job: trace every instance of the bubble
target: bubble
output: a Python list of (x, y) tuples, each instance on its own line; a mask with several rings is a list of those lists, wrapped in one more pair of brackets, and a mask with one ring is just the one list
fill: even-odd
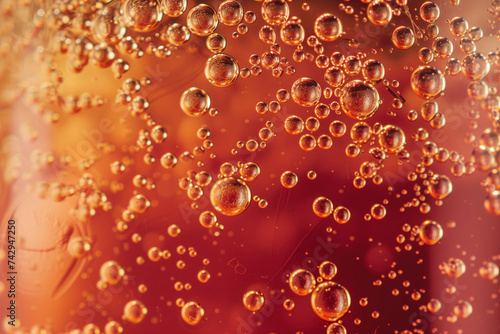
[(211, 6), (204, 4), (199, 4), (191, 9), (188, 14), (187, 19), (187, 25), (190, 31), (194, 34), (198, 36), (207, 36), (213, 33), (216, 29), (218, 25), (218, 20), (217, 15), (215, 11)]
[(462, 37), (468, 32), (469, 28), (468, 23), (464, 18), (460, 17), (454, 17), (449, 23), (450, 30), (453, 35), (457, 37)]
[(374, 219), (378, 219), (379, 220), (384, 218), (387, 212), (384, 206), (380, 204), (374, 204), (371, 208), (371, 215)]
[(423, 242), (428, 245), (433, 245), (440, 241), (442, 239), (443, 235), (443, 230), (441, 226), (441, 225), (434, 221), (428, 220), (426, 220), (420, 225), (419, 232), (420, 237)]
[(455, 306), (454, 307), (454, 314), (459, 318), (463, 319), (467, 318), (471, 315), (473, 310), (472, 306), (469, 302), (465, 301), (459, 300)]
[(484, 171), (488, 170), (496, 166), (497, 162), (495, 149), (492, 147), (486, 147), (481, 145), (475, 148), (474, 148), (472, 152), (471, 161), (474, 165), (476, 169)]
[(289, 280), (289, 285), (291, 290), (296, 294), (300, 296), (304, 296), (310, 294), (314, 290), (316, 282), (314, 275), (310, 272), (304, 269), (297, 269), (290, 275)]
[(162, 9), (165, 14), (170, 17), (178, 17), (182, 15), (185, 11), (187, 7), (187, 0), (162, 0)]
[(235, 82), (239, 75), (239, 68), (238, 64), (234, 58), (228, 55), (224, 54), (215, 54), (210, 57), (207, 61), (205, 67), (205, 75), (209, 82), (215, 86), (220, 87), (227, 87), (231, 85)]
[(100, 268), (100, 279), (104, 282), (108, 284), (114, 285), (118, 284), (125, 274), (125, 270), (124, 269), (120, 264), (115, 261), (108, 261), (104, 263), (103, 263)]
[(71, 238), (68, 244), (67, 249), (70, 255), (75, 258), (79, 259), (84, 257), (91, 249), (91, 244), (87, 241), (84, 239), (80, 237), (73, 237), (75, 238)]
[(313, 210), (316, 215), (322, 218), (325, 218), (332, 214), (332, 213), (334, 209), (332, 202), (327, 198), (323, 197), (319, 197), (314, 200), (313, 205)]
[(484, 206), (488, 213), (492, 215), (499, 216), (500, 216), (500, 191), (496, 190), (488, 194), (484, 202)]
[(385, 74), (385, 69), (382, 63), (377, 60), (372, 59), (368, 59), (370, 60), (365, 61), (362, 67), (362, 72), (364, 79), (370, 81), (377, 82), (383, 79)]
[(296, 174), (290, 171), (286, 171), (282, 173), (280, 180), (283, 187), (290, 189), (294, 187), (297, 183), (298, 182), (298, 178)]
[(260, 310), (264, 304), (265, 302), (264, 294), (261, 291), (257, 290), (251, 290), (247, 292), (246, 292), (243, 297), (243, 303), (244, 307), (250, 311), (254, 312)]
[(331, 323), (327, 328), (326, 334), (347, 334), (347, 332), (344, 326), (340, 324), (335, 323)]
[(466, 269), (465, 263), (460, 259), (456, 258), (451, 258), (447, 261), (449, 262), (444, 263), (444, 269), (446, 273), (449, 277), (455, 278), (459, 278), (460, 277), (465, 273)]
[(253, 162), (247, 162), (241, 166), (240, 171), (241, 178), (245, 181), (252, 181), (256, 179), (260, 174), (261, 173), (261, 169), (259, 165)]
[(285, 44), (294, 46), (298, 45), (304, 41), (305, 35), (305, 30), (301, 24), (301, 20), (294, 16), (288, 21), (284, 23), (281, 27), (280, 31), (280, 35), (281, 39)]
[(118, 8), (111, 5), (106, 5), (103, 9), (99, 11), (94, 19), (92, 27), (94, 34), (96, 38), (99, 42), (105, 42), (112, 45), (116, 44), (122, 40), (126, 36), (127, 28), (119, 23), (118, 16), (119, 18)]
[(324, 41), (333, 41), (337, 39), (342, 33), (342, 25), (340, 20), (334, 15), (329, 13), (325, 13), (318, 17), (315, 22), (314, 26), (314, 30), (317, 37)]
[(315, 137), (309, 134), (306, 134), (302, 136), (301, 137), (299, 141), (299, 145), (302, 149), (306, 151), (310, 151), (314, 149), (316, 146), (316, 142)]
[(434, 60), (434, 55), (432, 51), (432, 50), (427, 47), (422, 47), (419, 51), (418, 56), (419, 54), (419, 58), (422, 62), (427, 64), (428, 63)]
[(490, 64), (485, 56), (479, 53), (472, 53), (465, 56), (462, 62), (462, 72), (467, 79), (474, 80), (479, 80), (486, 76), (489, 72), (490, 68)]
[(434, 40), (434, 41), (432, 45), (432, 49), (435, 55), (440, 58), (445, 59), (445, 58), (449, 58), (453, 52), (454, 48), (452, 43), (448, 38), (444, 37), (439, 37)]
[(295, 303), (290, 299), (286, 299), (283, 303), (283, 307), (288, 311), (290, 311), (295, 307)]
[(436, 199), (443, 199), (447, 197), (452, 191), (453, 187), (450, 179), (445, 175), (434, 174), (429, 181), (428, 189), (431, 196)]
[(234, 0), (227, 0), (222, 3), (219, 7), (218, 12), (218, 17), (221, 22), (225, 25), (230, 26), (235, 26), (239, 24), (243, 20), (244, 12), (243, 8), (239, 2)]
[(435, 313), (440, 311), (442, 306), (442, 303), (437, 299), (432, 298), (427, 304), (427, 306), (430, 312)]
[(303, 131), (304, 127), (304, 124), (301, 118), (297, 116), (293, 115), (288, 117), (287, 118), (284, 123), (285, 130), (289, 133), (293, 135), (295, 135), (299, 134)]
[(116, 321), (110, 321), (105, 325), (104, 330), (104, 334), (118, 334), (123, 333), (123, 328), (121, 324)]
[(321, 97), (321, 88), (319, 84), (314, 80), (310, 78), (304, 77), (295, 81), (292, 86), (291, 90), (291, 94), (294, 101), (301, 106), (306, 107), (311, 107), (316, 105), (319, 101)]
[(163, 17), (163, 13), (161, 10), (158, 0), (127, 0), (122, 4), (123, 12), (123, 16), (127, 25), (140, 32), (145, 32), (153, 30), (161, 21)]
[(344, 69), (347, 74), (353, 76), (351, 75), (355, 75), (359, 73), (361, 69), (361, 63), (359, 59), (355, 56), (350, 56), (345, 59), (345, 60), (343, 64)]
[(329, 281), (328, 282), (324, 282), (318, 285), (311, 295), (311, 304), (314, 311), (321, 319), (328, 321), (335, 321), (342, 317), (348, 310), (351, 303), (351, 299), (348, 291), (344, 287), (337, 283)]
[(210, 279), (210, 275), (208, 271), (204, 270), (200, 270), (197, 275), (198, 280), (202, 283), (206, 283)]
[(279, 62), (279, 55), (277, 52), (273, 51), (266, 51), (266, 52), (262, 54), (261, 61), (261, 65), (266, 69), (272, 69), (278, 66)]
[(485, 262), (479, 269), (479, 273), (482, 278), (486, 280), (492, 280), (499, 276), (500, 271), (498, 265), (492, 262)]
[(334, 278), (337, 272), (337, 268), (335, 264), (329, 261), (323, 261), (320, 265), (318, 269), (319, 273), (322, 278), (326, 280), (330, 280)]
[(404, 26), (400, 26), (393, 31), (392, 37), (392, 41), (394, 45), (398, 48), (403, 50), (408, 49), (414, 44), (415, 40), (415, 36), (412, 30), (408, 27)]
[(189, 41), (191, 35), (189, 29), (183, 25), (182, 25), (178, 23), (173, 23), (172, 25), (168, 26), (166, 33), (167, 40), (172, 44), (178, 46), (179, 46)]
[(347, 129), (347, 128), (344, 122), (337, 120), (331, 123), (329, 127), (329, 130), (333, 137), (342, 137), (345, 133)]
[(332, 66), (325, 71), (324, 78), (327, 83), (333, 87), (339, 87), (344, 84), (345, 76), (343, 70), (339, 67), (335, 66)]
[(268, 24), (275, 25), (280, 25), (288, 19), (289, 15), (289, 6), (285, 0), (264, 0), (263, 4), (262, 2), (261, 12), (264, 19)]
[(372, 131), (370, 127), (367, 123), (363, 122), (356, 122), (352, 127), (350, 133), (350, 135), (352, 139), (355, 144), (361, 144), (365, 143), (370, 139), (372, 132)]
[(176, 166), (178, 161), (177, 157), (174, 154), (170, 153), (166, 153), (161, 157), (160, 162), (163, 167), (168, 169)]
[(202, 226), (206, 228), (210, 228), (214, 226), (217, 222), (217, 218), (215, 214), (213, 212), (209, 211), (203, 211), (199, 216), (199, 221)]
[(336, 208), (333, 213), (333, 216), (337, 223), (342, 224), (343, 224), (347, 223), (350, 219), (351, 215), (349, 209), (345, 207), (341, 206), (340, 206)]
[(389, 4), (382, 0), (378, 1), (371, 1), (367, 8), (367, 16), (370, 21), (371, 22), (376, 25), (382, 26), (387, 24), (391, 21), (392, 17), (392, 10)]
[(213, 186), (210, 193), (210, 199), (212, 204), (217, 211), (225, 215), (230, 216), (238, 215), (239, 214), (246, 210), (251, 200), (251, 193), (249, 188), (244, 181), (233, 177), (229, 177), (217, 181)]
[(132, 300), (128, 302), (127, 302), (124, 308), (123, 314), (123, 318), (128, 321), (136, 324), (141, 322), (144, 318), (148, 311), (147, 310), (143, 303), (137, 300)]
[(143, 213), (150, 207), (151, 203), (148, 198), (141, 194), (139, 194), (132, 197), (129, 202), (129, 209), (134, 212), (137, 213)]
[(481, 39), (483, 36), (483, 32), (481, 28), (479, 27), (473, 27), (469, 29), (468, 34), (469, 38), (473, 41), (477, 41)]
[(340, 99), (340, 103), (345, 113), (351, 117), (360, 120), (366, 119), (374, 115), (379, 106), (379, 95), (377, 90), (370, 84), (357, 80), (349, 81), (344, 87), (345, 93)]
[(397, 153), (403, 149), (406, 142), (405, 135), (402, 129), (396, 126), (392, 125), (386, 125), (380, 133), (379, 136), (379, 143), (383, 149), (391, 153)]
[(259, 32), (259, 37), (263, 42), (271, 45), (275, 44), (276, 40), (276, 33), (273, 27), (272, 27), (268, 25), (263, 25), (265, 26), (262, 26)]
[(181, 313), (182, 319), (188, 324), (194, 326), (198, 324), (203, 318), (205, 312), (201, 305), (193, 301), (191, 301), (186, 303), (182, 306)]
[(210, 97), (206, 91), (200, 88), (193, 87), (186, 90), (182, 95), (180, 100), (180, 104), (181, 108), (187, 115), (192, 116), (200, 116), (209, 110), (211, 105), (211, 101)]
[(444, 91), (446, 84), (445, 78), (441, 72), (437, 69), (433, 67), (429, 66), (420, 66), (412, 73), (411, 80), (411, 85), (413, 90), (416, 94), (422, 98), (427, 99), (433, 99), (439, 96)]
[(432, 23), (436, 21), (439, 18), (440, 14), (440, 10), (437, 4), (434, 3), (430, 1), (426, 1), (428, 2), (423, 3), (420, 8), (420, 15), (423, 20), (428, 23)]

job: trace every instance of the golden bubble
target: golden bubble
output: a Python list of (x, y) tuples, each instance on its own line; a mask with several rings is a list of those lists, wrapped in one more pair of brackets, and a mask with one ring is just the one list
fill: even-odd
[(392, 37), (392, 41), (394, 45), (398, 48), (403, 50), (408, 49), (414, 44), (415, 40), (415, 36), (412, 30), (408, 27), (404, 26), (400, 26), (393, 31)]
[(185, 91), (182, 95), (180, 100), (180, 104), (181, 108), (187, 115), (192, 116), (200, 116), (209, 110), (211, 105), (211, 101), (210, 97), (206, 91), (200, 88), (192, 87)]
[(326, 334), (347, 334), (347, 331), (343, 325), (336, 323), (332, 323), (327, 327)]
[(177, 23), (172, 23), (174, 24), (169, 25), (165, 33), (165, 36), (169, 43), (170, 43), (176, 46), (180, 46), (190, 40), (191, 34), (188, 28), (185, 26), (181, 24)]
[(235, 26), (239, 24), (243, 20), (244, 12), (243, 8), (239, 2), (234, 0), (227, 0), (220, 4), (218, 11), (218, 17), (221, 22), (225, 25), (230, 26)]
[(336, 66), (332, 66), (325, 71), (324, 75), (324, 79), (330, 86), (335, 87), (339, 87), (343, 85), (345, 80), (345, 77), (344, 72), (341, 68)]
[(205, 312), (201, 305), (193, 301), (191, 301), (186, 303), (182, 306), (181, 313), (182, 319), (188, 324), (194, 326), (198, 324), (203, 318)]
[(352, 127), (350, 133), (351, 138), (355, 144), (362, 144), (367, 142), (370, 138), (371, 137), (372, 131), (370, 127), (367, 123), (363, 122), (356, 122)]
[(217, 211), (225, 215), (232, 216), (237, 215), (246, 210), (251, 200), (251, 193), (249, 188), (244, 181), (233, 177), (229, 177), (217, 181), (213, 186), (210, 193), (210, 199), (212, 204)]
[(194, 34), (198, 36), (207, 36), (213, 33), (216, 29), (218, 25), (218, 21), (217, 14), (214, 9), (210, 6), (205, 4), (199, 4), (191, 9), (188, 14), (187, 19), (187, 25), (189, 30)]
[(420, 66), (412, 73), (411, 80), (411, 85), (413, 90), (416, 94), (422, 98), (427, 99), (433, 99), (441, 95), (445, 88), (446, 82), (444, 77), (442, 73), (437, 69), (433, 67), (429, 66)]
[(258, 290), (251, 290), (247, 292), (246, 292), (243, 297), (243, 304), (245, 308), (253, 312), (260, 310), (264, 304), (265, 303), (264, 294)]
[(239, 75), (239, 67), (237, 61), (232, 57), (228, 55), (219, 53), (211, 56), (207, 61), (205, 67), (205, 76), (212, 85), (219, 87), (227, 87), (231, 85), (235, 82)]
[(386, 210), (384, 206), (380, 204), (374, 204), (371, 208), (371, 216), (374, 218), (379, 220), (385, 217), (387, 211)]
[(125, 26), (119, 24), (118, 15), (118, 7), (111, 5), (107, 5), (99, 11), (93, 21), (92, 27), (95, 36), (99, 42), (106, 42), (112, 45), (116, 44), (122, 40), (125, 37), (127, 30)]
[(290, 274), (289, 281), (289, 285), (291, 290), (296, 294), (300, 296), (304, 296), (310, 294), (314, 290), (316, 283), (314, 275), (310, 272), (304, 269), (298, 269)]
[(178, 17), (182, 15), (185, 11), (187, 8), (187, 0), (162, 0), (162, 9), (165, 14), (170, 17)]
[(306, 134), (300, 137), (299, 144), (302, 149), (306, 151), (310, 151), (314, 149), (316, 146), (316, 142), (315, 137), (309, 134)]
[(486, 262), (479, 268), (479, 273), (482, 278), (486, 280), (492, 280), (499, 276), (500, 271), (498, 265), (492, 262)]
[(319, 197), (314, 200), (313, 205), (313, 210), (316, 215), (322, 218), (325, 218), (332, 214), (334, 208), (332, 203), (328, 198), (324, 197)]
[(446, 273), (449, 277), (455, 278), (459, 278), (460, 277), (464, 274), (466, 270), (466, 266), (464, 262), (460, 259), (456, 258), (451, 258), (447, 261), (449, 262), (444, 263), (444, 269)]
[(433, 245), (440, 241), (443, 236), (443, 230), (441, 226), (441, 225), (434, 221), (426, 220), (420, 226), (419, 230), (419, 234), (421, 239), (424, 243), (429, 245)]
[(320, 265), (318, 269), (319, 273), (322, 278), (326, 280), (330, 280), (334, 278), (337, 272), (337, 268), (335, 264), (333, 262), (327, 261), (323, 261)]
[(423, 3), (420, 8), (420, 16), (424, 21), (428, 23), (432, 23), (438, 19), (440, 15), (440, 10), (437, 4), (434, 3), (430, 1), (426, 1), (428, 2)]
[(391, 21), (392, 17), (392, 10), (389, 4), (388, 4), (383, 0), (377, 1), (371, 1), (367, 8), (367, 16), (370, 21), (371, 22), (376, 25), (382, 26), (387, 24)]
[(80, 237), (74, 237), (76, 238), (71, 238), (68, 244), (67, 249), (70, 255), (75, 258), (83, 258), (91, 249), (91, 244), (87, 241), (84, 239)]
[(204, 270), (200, 270), (197, 275), (198, 280), (202, 283), (206, 283), (210, 278), (210, 275), (208, 271)]
[(443, 199), (449, 195), (452, 191), (453, 187), (450, 179), (445, 175), (434, 174), (429, 181), (428, 189), (431, 196), (437, 199)]
[(128, 302), (127, 302), (124, 308), (123, 314), (123, 318), (128, 321), (136, 324), (141, 322), (144, 318), (148, 311), (147, 310), (143, 303), (137, 300), (132, 300)]
[(294, 187), (295, 187), (298, 181), (298, 176), (294, 173), (290, 171), (286, 171), (282, 173), (280, 180), (283, 187), (290, 189)]
[(282, 25), (280, 31), (280, 35), (281, 39), (285, 44), (294, 46), (298, 45), (304, 41), (305, 35), (305, 31), (301, 23), (300, 19), (294, 16), (288, 21)]
[(224, 51), (226, 47), (227, 43), (225, 37), (222, 35), (217, 33), (213, 33), (207, 37), (206, 44), (208, 49), (213, 53), (219, 53)]
[(472, 53), (465, 56), (462, 62), (462, 72), (467, 79), (474, 80), (479, 80), (486, 76), (489, 72), (490, 68), (490, 64), (485, 56), (479, 53)]
[(264, 43), (272, 45), (275, 44), (276, 40), (276, 33), (273, 27), (272, 27), (268, 25), (263, 25), (265, 26), (262, 26), (259, 32), (259, 37)]
[(107, 261), (101, 265), (99, 273), (100, 275), (100, 279), (104, 282), (108, 284), (115, 285), (119, 283), (125, 274), (125, 270), (120, 264), (115, 261)]
[(287, 311), (291, 311), (295, 306), (295, 305), (294, 301), (290, 299), (286, 299), (283, 303), (283, 306)]
[(454, 307), (454, 314), (459, 318), (463, 319), (467, 318), (472, 314), (473, 310), (472, 306), (469, 302), (465, 301), (459, 300), (455, 306)]
[(321, 97), (321, 88), (319, 84), (314, 80), (310, 78), (303, 77), (295, 81), (291, 89), (291, 94), (294, 101), (301, 106), (306, 107), (311, 107), (316, 105), (319, 101)]
[(385, 75), (385, 69), (382, 63), (377, 60), (372, 59), (368, 59), (370, 60), (365, 61), (362, 67), (362, 73), (364, 78), (369, 81), (376, 82), (377, 82), (383, 79)]
[(275, 25), (280, 25), (288, 19), (289, 15), (289, 7), (288, 3), (284, 0), (264, 0), (263, 4), (262, 2), (261, 12), (264, 19), (268, 24)]
[(318, 285), (311, 295), (311, 304), (314, 311), (321, 319), (328, 321), (335, 321), (341, 318), (349, 309), (351, 302), (349, 292), (344, 287), (337, 283), (328, 281)]
[(340, 206), (334, 209), (333, 216), (337, 223), (341, 224), (345, 224), (346, 223), (350, 220), (351, 214), (348, 208), (341, 206)]
[(104, 334), (119, 334), (124, 332), (122, 325), (116, 321), (110, 321), (105, 325), (104, 330)]
[(434, 41), (432, 45), (432, 49), (435, 55), (440, 58), (445, 59), (445, 58), (449, 58), (453, 52), (454, 48), (452, 43), (448, 38), (444, 37), (439, 37), (434, 40)]
[(149, 208), (151, 204), (148, 198), (141, 194), (139, 194), (132, 197), (129, 202), (129, 209), (137, 213), (143, 213)]
[(315, 22), (314, 26), (314, 30), (317, 37), (324, 41), (333, 41), (337, 39), (342, 33), (342, 25), (339, 19), (334, 15), (329, 13), (325, 13), (318, 17)]
[(437, 299), (432, 298), (427, 304), (427, 306), (430, 312), (435, 313), (440, 311), (442, 306), (442, 303)]
[(358, 80), (354, 80), (349, 82), (344, 86), (345, 94), (341, 96), (340, 103), (344, 112), (351, 117), (360, 120), (366, 119), (374, 115), (379, 106), (379, 95), (377, 89), (367, 83)]
[(288, 117), (287, 118), (284, 123), (285, 130), (289, 133), (295, 135), (299, 134), (303, 131), (304, 127), (304, 124), (301, 118), (293, 115)]
[(496, 190), (488, 194), (484, 202), (484, 206), (488, 213), (492, 215), (500, 216), (500, 191)]
[(383, 149), (391, 153), (397, 153), (403, 149), (406, 142), (405, 135), (402, 129), (396, 126), (392, 125), (386, 125), (380, 133), (379, 136), (379, 143)]
[(127, 25), (133, 27), (137, 31), (141, 32), (145, 32), (153, 30), (161, 21), (163, 17), (163, 13), (161, 10), (158, 0), (126, 0), (122, 6), (123, 12), (123, 16)]
[(469, 28), (468, 22), (463, 18), (461, 17), (454, 17), (449, 23), (450, 30), (453, 35), (457, 37), (462, 37), (468, 32)]

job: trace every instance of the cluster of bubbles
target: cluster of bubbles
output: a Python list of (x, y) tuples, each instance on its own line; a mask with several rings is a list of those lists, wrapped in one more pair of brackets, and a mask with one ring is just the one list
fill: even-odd
[[(107, 166), (117, 180), (129, 178), (127, 171), (142, 163), (149, 169), (160, 165), (162, 175), (178, 175), (179, 165), (197, 161), (197, 170), (190, 169), (178, 181), (178, 187), (190, 200), (190, 209), (197, 210), (208, 196), (208, 203), (197, 216), (200, 225), (216, 237), (225, 229), (222, 220), (244, 215), (253, 200), (262, 210), (268, 206), (267, 200), (255, 195), (252, 182), (264, 172), (257, 160), (217, 163), (219, 170), (215, 171), (201, 161), (214, 146), (210, 131), (204, 124), (196, 133), (198, 144), (187, 151), (170, 144), (169, 132), (178, 130), (173, 125), (160, 124), (151, 107), (158, 99), (148, 91), (158, 80), (131, 77), (131, 66), (142, 58), (153, 57), (161, 63), (174, 54), (180, 56), (185, 52), (205, 54), (201, 85), (182, 87), (174, 109), (169, 111), (194, 122), (217, 116), (215, 93), (233, 88), (238, 81), (262, 75), (265, 69), (279, 83), (272, 101), (254, 103), (259, 121), (266, 121), (257, 134), (245, 141), (238, 141), (232, 155), (244, 150), (261, 153), (276, 135), (294, 137), (302, 153), (320, 149), (333, 151), (342, 143), (342, 155), (355, 165), (351, 183), (355, 191), (365, 188), (369, 179), (377, 186), (384, 184), (384, 173), (395, 158), (400, 167), (416, 156), (418, 162), (403, 178), (413, 185), (413, 197), (400, 207), (401, 212), (417, 206), (422, 214), (430, 213), (431, 202), (440, 207), (453, 192), (453, 178), (476, 173), (488, 173), (481, 185), (485, 190), (484, 207), (490, 215), (500, 216), (500, 99), (490, 77), (500, 69), (500, 52), (481, 53), (475, 44), (483, 38), (483, 29), (470, 26), (465, 17), (442, 18), (439, 4), (427, 1), (412, 9), (407, 1), (362, 0), (363, 11), (354, 15), (354, 7), (340, 4), (313, 18), (310, 28), (293, 10), (290, 0), (263, 0), (258, 11), (245, 10), (241, 1), (227, 0), (216, 6), (179, 0), (73, 1), (49, 3), (34, 1), (33, 27), (25, 28), (31, 37), (42, 30), (53, 42), (34, 51), (38, 60), (46, 64), (49, 79), (28, 93), (30, 101), (49, 126), (67, 117), (101, 107), (110, 101), (85, 93), (67, 96), (63, 71), (54, 64), (64, 58), (68, 73), (80, 73), (90, 65), (101, 71), (110, 71), (120, 84), (112, 102), (125, 110), (140, 128), (134, 135), (133, 144), (119, 148), (101, 140), (90, 155), (80, 159), (37, 149), (31, 151), (28, 163), (16, 156), (9, 157), (2, 177), (7, 183), (23, 178), (30, 181), (29, 190), (40, 198), (60, 202), (73, 198), (70, 213), (79, 224), (89, 224), (99, 211), (118, 213), (112, 230), (124, 236), (140, 218), (159, 205), (153, 199), (157, 176), (137, 173), (131, 177), (132, 192), (125, 192), (127, 184), (120, 181), (103, 182), (91, 173), (101, 160), (113, 157)], [(480, 113), (488, 114), (487, 124), (477, 140), (472, 132), (466, 135), (466, 143), (472, 146), (470, 159), (435, 143), (427, 128), (386, 121), (388, 116), (400, 117), (402, 108), (422, 100), (419, 111), (409, 110), (405, 122), (425, 121), (435, 131), (445, 128), (446, 118), (438, 103), (453, 85), (455, 75), (466, 84), (466, 96), (470, 104), (471, 130), (479, 129)], [(347, 288), (333, 281), (338, 268), (332, 261), (323, 261), (314, 273), (299, 267), (289, 275), (287, 285), (296, 296), (309, 296), (313, 312), (321, 319), (330, 323), (326, 329), (327, 334), (346, 334), (346, 328), (338, 321), (350, 310), (351, 298)], [(349, 38), (349, 17), (381, 29), (389, 29), (390, 54), (415, 54), (418, 66), (407, 68), (408, 76), (404, 93), (413, 94), (407, 101), (399, 90), (400, 81), (390, 79), (378, 50), (372, 49), (370, 56), (360, 50), (358, 40)], [(444, 237), (443, 223), (427, 219), (412, 228), (406, 223), (394, 249), (410, 251), (414, 242), (423, 247), (439, 245)], [(333, 194), (309, 199), (313, 214), (324, 222), (331, 217), (339, 224), (351, 224), (357, 209), (334, 204)], [(135, 258), (136, 265), (161, 262), (178, 255), (174, 268), (181, 271), (186, 265), (185, 254), (192, 258), (198, 256), (195, 248), (179, 245), (174, 252), (154, 246)], [(133, 297), (123, 305), (122, 322), (111, 320), (104, 325), (104, 334), (121, 333), (126, 323), (141, 323), (151, 313), (143, 302)], [(120, 284), (130, 284), (128, 268), (113, 259), (100, 264), (97, 289), (101, 291)], [(248, 55), (248, 65), (230, 52), (233, 39), (243, 39), (253, 28), (266, 49), (261, 53)], [(196, 327), (207, 318), (205, 310), (197, 301), (178, 298), (175, 302), (182, 321)], [(54, 165), (56, 161), (80, 173), (73, 183), (38, 180), (31, 175)], [(73, 237), (68, 242), (67, 251), (73, 259), (83, 259), (93, 253), (91, 238)], [(464, 260), (453, 257), (439, 265), (439, 270), (450, 278), (459, 279), (470, 269)], [(266, 305), (266, 292), (250, 290), (243, 295), (243, 308), (254, 313)], [(456, 301), (447, 320), (453, 323), (474, 313), (471, 299)], [(387, 221), (389, 199), (371, 205), (363, 220)], [(290, 167), (280, 172), (279, 181), (286, 192), (293, 192), (299, 181), (298, 171)], [(491, 259), (486, 259), (475, 274), (488, 281), (497, 281), (500, 267)], [(24, 143), (36, 142), (40, 134), (28, 121), (20, 126), (19, 136)], [(420, 309), (430, 313), (440, 313), (444, 303), (433, 297)], [(195, 277), (201, 283), (207, 283), (211, 278), (205, 258)], [(141, 154), (142, 162), (115, 155), (120, 151)], [(179, 225), (169, 224), (165, 233), (174, 238), (180, 234)], [(173, 283), (175, 291), (191, 290), (191, 283), (177, 281)], [(500, 15), (500, 4), (495, 0), (488, 11), (496, 20)], [(82, 333), (99, 333), (100, 329), (93, 323), (81, 328)], [(452, 38), (441, 35), (439, 21), (446, 22)], [(109, 194), (124, 194), (125, 203), (112, 203)], [(310, 62), (321, 75), (302, 74)], [(282, 307), (289, 312), (296, 306), (292, 299), (286, 299)], [(396, 24), (396, 18), (403, 13), (409, 17), (406, 25)], [(143, 244), (141, 235), (135, 232), (130, 238), (134, 244)], [(421, 152), (409, 154), (407, 146), (420, 144)], [(266, 118), (267, 113), (280, 116), (277, 126)], [(417, 302), (425, 291), (415, 290), (410, 297)], [(301, 183), (316, 179), (316, 172), (310, 171)], [(391, 280), (402, 274), (393, 269), (386, 275)], [(448, 171), (436, 166), (435, 162), (452, 164)], [(393, 98), (388, 113), (384, 114), (389, 94)], [(148, 286), (139, 283), (137, 291), (145, 294)], [(12, 47), (18, 51), (27, 46), (20, 41)], [(409, 193), (405, 188), (394, 197), (401, 198)], [(338, 46), (345, 40), (349, 47), (347, 52)], [(30, 172), (22, 173), (23, 164), (29, 164)], [(301, 10), (308, 12), (311, 5), (304, 3)], [(233, 30), (230, 39), (222, 33)], [(366, 306), (368, 301), (362, 298), (359, 305)], [(371, 318), (376, 319), (381, 315), (374, 311)]]

